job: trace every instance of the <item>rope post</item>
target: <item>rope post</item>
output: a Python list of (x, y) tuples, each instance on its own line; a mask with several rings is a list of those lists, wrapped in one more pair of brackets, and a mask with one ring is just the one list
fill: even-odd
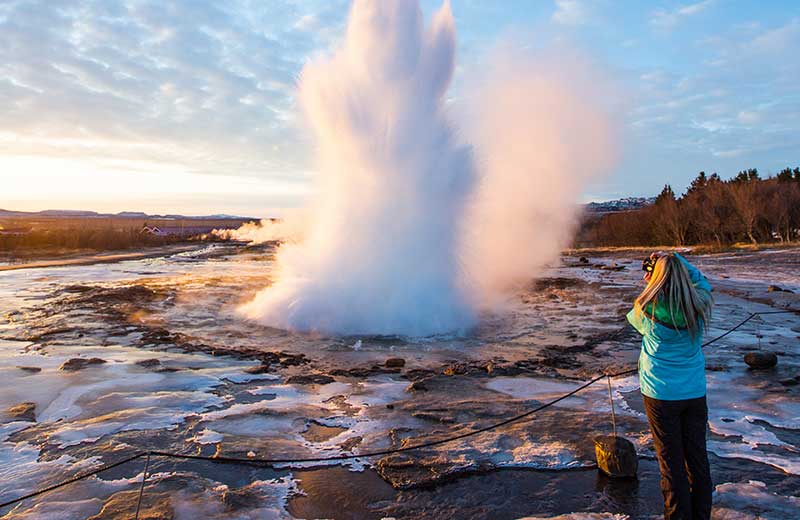
[(142, 479), (138, 497), (136, 509), (135, 514), (135, 520), (138, 520), (145, 486), (150, 462), (151, 452), (148, 452), (146, 458)]
[(757, 346), (760, 352), (762, 347), (761, 342), (762, 336), (761, 329), (761, 325), (762, 319), (759, 314), (754, 314), (755, 318), (755, 333), (757, 340)]
[(613, 433), (614, 437), (618, 436), (617, 435), (617, 431), (615, 414), (615, 410), (612, 391), (611, 382), (611, 378), (610, 374), (607, 374), (607, 381), (609, 397), (610, 404)]

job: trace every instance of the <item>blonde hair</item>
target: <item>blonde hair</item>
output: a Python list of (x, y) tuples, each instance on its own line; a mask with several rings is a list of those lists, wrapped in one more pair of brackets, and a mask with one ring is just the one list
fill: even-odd
[(676, 257), (672, 254), (666, 254), (658, 258), (647, 285), (640, 295), (635, 299), (634, 308), (636, 315), (645, 314), (645, 308), (652, 302), (651, 320), (655, 318), (655, 309), (659, 302), (665, 300), (673, 323), (676, 323), (675, 316), (676, 311), (680, 312), (685, 319), (689, 334), (693, 337), (699, 336), (701, 325), (706, 330), (710, 320), (713, 301), (710, 292), (695, 288), (685, 265)]

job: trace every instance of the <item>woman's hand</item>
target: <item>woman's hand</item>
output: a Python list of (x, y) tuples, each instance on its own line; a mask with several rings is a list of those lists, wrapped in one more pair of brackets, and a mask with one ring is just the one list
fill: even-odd
[[(665, 255), (662, 251), (653, 251), (649, 256), (650, 259), (655, 261), (656, 260), (660, 257)], [(646, 271), (644, 275), (643, 276), (643, 280), (648, 283), (649, 283), (650, 280), (652, 276), (652, 271)]]

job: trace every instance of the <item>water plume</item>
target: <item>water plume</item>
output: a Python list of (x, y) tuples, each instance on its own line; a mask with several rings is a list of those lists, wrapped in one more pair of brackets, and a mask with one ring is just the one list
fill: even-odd
[[(352, 5), (345, 41), (333, 55), (306, 65), (299, 81), (299, 100), (317, 140), (318, 174), (299, 238), (283, 243), (276, 254), (274, 283), (241, 308), (244, 315), (273, 327), (341, 334), (427, 335), (468, 331), (480, 312), (521, 281), (529, 280), (567, 244), (578, 213), (576, 201), (586, 180), (608, 168), (613, 157), (612, 133), (604, 110), (592, 100), (597, 79), (579, 60), (564, 68), (557, 59), (542, 62), (510, 51), (500, 52), (479, 74), (487, 79), (472, 90), (465, 131), (476, 150), (458, 140), (443, 101), (454, 70), (456, 41), (453, 16), (446, 2), (426, 25), (416, 0), (356, 0)], [(242, 231), (256, 238), (274, 235), (270, 225)]]
[(319, 166), (309, 223), (302, 241), (282, 245), (276, 256), (276, 282), (243, 307), (245, 315), (276, 327), (324, 332), (423, 335), (467, 329), (474, 321), (474, 311), (465, 290), (460, 261), (463, 215), (475, 176), (470, 150), (457, 142), (443, 107), (443, 97), (450, 83), (454, 67), (455, 41), (454, 21), (448, 4), (444, 4), (426, 28), (421, 10), (415, 0), (354, 1), (344, 44), (333, 56), (310, 63), (303, 70), (299, 85), (299, 99), (317, 139)]
[(524, 51), (504, 43), (492, 52), (483, 67), (486, 79), (471, 85), (465, 127), (474, 146), (481, 181), (467, 217), (469, 223), (465, 261), (470, 268), (469, 276), (474, 290), (484, 304), (490, 303), (539, 274), (545, 266), (557, 260), (562, 250), (570, 245), (581, 211), (578, 198), (587, 185), (609, 170), (618, 158), (615, 137), (618, 133), (610, 104), (615, 88), (609, 78), (583, 55), (564, 46)]

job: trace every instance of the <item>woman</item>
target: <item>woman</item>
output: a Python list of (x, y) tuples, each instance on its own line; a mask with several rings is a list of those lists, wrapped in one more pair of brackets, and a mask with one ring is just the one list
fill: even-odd
[(637, 298), (626, 318), (643, 337), (639, 363), (639, 373), (641, 390), (659, 464), (666, 520), (709, 520), (711, 512), (712, 486), (706, 449), (706, 431), (708, 416), (706, 397), (705, 362), (701, 346), (703, 333), (710, 319), (713, 302), (710, 285), (701, 272), (677, 253), (666, 254), (652, 253), (649, 270), (645, 275), (647, 286)]

